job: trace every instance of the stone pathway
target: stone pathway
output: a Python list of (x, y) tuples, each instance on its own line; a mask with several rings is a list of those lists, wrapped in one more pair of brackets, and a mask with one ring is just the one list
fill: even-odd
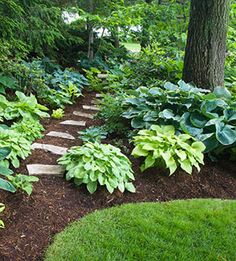
[[(91, 105), (82, 105), (82, 109), (77, 111), (76, 110), (68, 116), (67, 114), (66, 117), (67, 119), (62, 122), (58, 121), (58, 126), (61, 126), (60, 129), (63, 128), (63, 131), (52, 130), (47, 133), (44, 138), (47, 137), (57, 140), (64, 140), (64, 143), (60, 142), (59, 144), (63, 144), (66, 143), (66, 139), (76, 143), (76, 139), (80, 139), (69, 133), (68, 128), (69, 126), (75, 128), (75, 131), (79, 127), (86, 127), (87, 123), (85, 119), (92, 120), (99, 109), (95, 104), (97, 104), (100, 97), (103, 97), (99, 94), (96, 94), (96, 97), (90, 101)], [(63, 167), (59, 165), (42, 164), (42, 162), (34, 162), (27, 165), (28, 175), (44, 175), (59, 176), (63, 176), (65, 171)], [(48, 144), (52, 142), (50, 141), (47, 145), (47, 141), (45, 139), (44, 143), (36, 142), (32, 144), (32, 150), (40, 150), (44, 151), (46, 156), (46, 153), (50, 153), (58, 158), (66, 153), (70, 146), (66, 147), (67, 146), (59, 146), (52, 144)], [(48, 154), (45, 158), (45, 162), (47, 162)], [(75, 120), (75, 117), (78, 117), (78, 120)], [(91, 112), (87, 111), (93, 111)], [(79, 130), (76, 131), (79, 132)]]

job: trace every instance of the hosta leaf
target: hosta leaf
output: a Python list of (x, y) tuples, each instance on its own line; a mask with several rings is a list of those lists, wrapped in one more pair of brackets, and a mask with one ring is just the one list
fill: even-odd
[(0, 175), (9, 176), (7, 175), (12, 175), (13, 173), (13, 171), (8, 168), (4, 166), (1, 166), (0, 164)]
[(151, 156), (153, 155), (149, 155), (145, 160), (145, 169), (149, 168), (154, 166), (155, 162), (155, 159)]
[(89, 191), (92, 195), (97, 189), (97, 182), (89, 182), (87, 185), (88, 192)]
[(219, 142), (224, 145), (229, 145), (233, 144), (236, 140), (236, 128), (232, 126), (223, 124), (224, 123), (220, 123), (216, 124), (216, 137)]
[(131, 154), (132, 155), (135, 157), (146, 156), (148, 155), (148, 151), (143, 150), (143, 149), (138, 146), (134, 148)]
[(11, 153), (11, 149), (8, 147), (3, 147), (1, 148), (0, 149), (0, 161), (3, 160)]
[(189, 160), (187, 159), (185, 160), (181, 162), (180, 161), (181, 168), (189, 174), (193, 173), (192, 172), (192, 166)]
[(199, 112), (197, 111), (193, 111), (195, 112), (191, 113), (190, 117), (190, 121), (193, 126), (199, 128), (203, 128), (207, 122), (209, 120), (206, 117)]
[(197, 128), (193, 126), (190, 120), (190, 113), (184, 113), (184, 114), (181, 119), (180, 124), (181, 129), (186, 133), (193, 136), (194, 137), (202, 133), (203, 131), (203, 129), (201, 128)]
[(129, 192), (134, 193), (136, 192), (136, 190), (133, 184), (129, 182), (127, 183), (125, 183), (125, 187)]
[(118, 184), (118, 189), (123, 193), (125, 190), (125, 186), (123, 182), (122, 182)]
[(213, 92), (216, 96), (216, 97), (220, 98), (224, 98), (228, 100), (232, 98), (232, 95), (231, 94), (226, 88), (222, 87), (215, 87), (215, 88)]
[(206, 148), (204, 144), (201, 142), (196, 142), (192, 143), (191, 147), (199, 152), (203, 152)]
[(16, 188), (11, 184), (12, 183), (1, 178), (0, 179), (0, 189), (2, 189), (13, 193), (16, 192)]

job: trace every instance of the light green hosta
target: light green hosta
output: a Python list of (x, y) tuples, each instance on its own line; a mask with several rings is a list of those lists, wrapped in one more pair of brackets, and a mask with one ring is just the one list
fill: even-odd
[[(0, 203), (0, 213), (4, 211), (5, 208), (4, 204)], [(0, 218), (0, 229), (3, 228), (4, 228), (4, 223)]]
[(122, 192), (126, 189), (131, 192), (135, 192), (135, 189), (133, 185), (130, 181), (134, 180), (133, 172), (131, 167), (131, 163), (127, 157), (121, 153), (120, 149), (108, 144), (100, 144), (96, 142), (92, 143), (88, 142), (83, 145), (84, 146), (73, 147), (64, 155), (58, 160), (59, 164), (65, 166), (67, 171), (66, 178), (68, 180), (74, 179), (76, 185), (86, 184), (87, 188), (90, 193), (94, 193), (96, 191), (98, 184), (102, 186), (106, 186), (107, 190), (111, 193), (117, 188)]
[(10, 149), (10, 154), (7, 156), (5, 161), (8, 160), (16, 169), (20, 166), (19, 158), (24, 159), (30, 154), (31, 150), (31, 142), (26, 139), (23, 135), (14, 130), (0, 128), (0, 148), (4, 148), (6, 147)]
[(200, 172), (199, 163), (204, 165), (203, 158), (203, 152), (205, 148), (204, 144), (195, 140), (194, 138), (187, 134), (175, 135), (175, 129), (173, 126), (169, 125), (164, 126), (152, 125), (150, 130), (142, 130), (138, 132), (138, 136), (134, 136), (134, 141), (135, 147), (132, 153), (133, 156), (138, 157), (144, 157), (146, 158), (143, 165), (141, 167), (142, 172), (148, 168), (156, 166), (160, 167), (164, 166), (170, 170), (170, 175), (174, 173), (179, 166), (185, 171), (190, 174), (192, 173), (192, 169), (194, 165)]

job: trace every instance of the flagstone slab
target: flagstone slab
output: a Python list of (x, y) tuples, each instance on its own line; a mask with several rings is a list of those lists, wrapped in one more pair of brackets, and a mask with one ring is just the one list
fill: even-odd
[(88, 110), (92, 110), (99, 111), (100, 110), (99, 107), (95, 106), (93, 106), (83, 105), (83, 109)]
[(68, 133), (64, 132), (50, 131), (52, 132), (47, 133), (46, 136), (55, 137), (66, 139), (73, 140), (75, 140), (75, 137)]
[(77, 126), (86, 126), (86, 122), (84, 121), (79, 121), (71, 120), (67, 120), (59, 123), (62, 125), (66, 125)]
[(99, 101), (97, 100), (93, 100), (95, 99), (91, 100), (91, 104), (95, 105), (99, 104)]
[(48, 152), (50, 152), (57, 155), (63, 155), (67, 152), (68, 148), (52, 145), (48, 144), (34, 143), (32, 145), (32, 149), (39, 149), (44, 150)]
[(91, 114), (78, 111), (74, 111), (73, 114), (73, 115), (87, 118), (92, 119), (94, 118), (94, 114)]
[(28, 166), (27, 164), (27, 168), (29, 175), (51, 175), (60, 176), (62, 177), (65, 171), (65, 168), (63, 166), (57, 165), (53, 165), (35, 164), (29, 164)]
[(100, 79), (106, 79), (108, 76), (108, 74), (99, 74), (96, 76)]

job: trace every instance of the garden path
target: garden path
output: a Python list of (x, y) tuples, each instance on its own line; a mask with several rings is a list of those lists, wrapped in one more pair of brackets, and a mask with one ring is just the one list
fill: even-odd
[[(52, 127), (46, 125), (45, 136), (41, 139), (32, 144), (32, 150), (34, 150), (26, 166), (29, 175), (44, 175), (63, 176), (64, 171), (63, 167), (57, 164), (56, 161), (60, 156), (65, 154), (70, 147), (78, 145), (78, 140), (79, 140), (77, 132), (90, 126), (94, 125), (96, 120), (93, 119), (95, 114), (97, 113), (99, 109), (96, 105), (100, 96), (99, 94), (90, 94), (88, 99), (83, 99), (81, 104), (77, 104), (66, 111), (65, 115), (62, 120), (57, 120), (55, 124), (53, 120)], [(53, 158), (54, 164), (52, 164), (51, 158)], [(37, 155), (40, 153), (40, 157)]]

